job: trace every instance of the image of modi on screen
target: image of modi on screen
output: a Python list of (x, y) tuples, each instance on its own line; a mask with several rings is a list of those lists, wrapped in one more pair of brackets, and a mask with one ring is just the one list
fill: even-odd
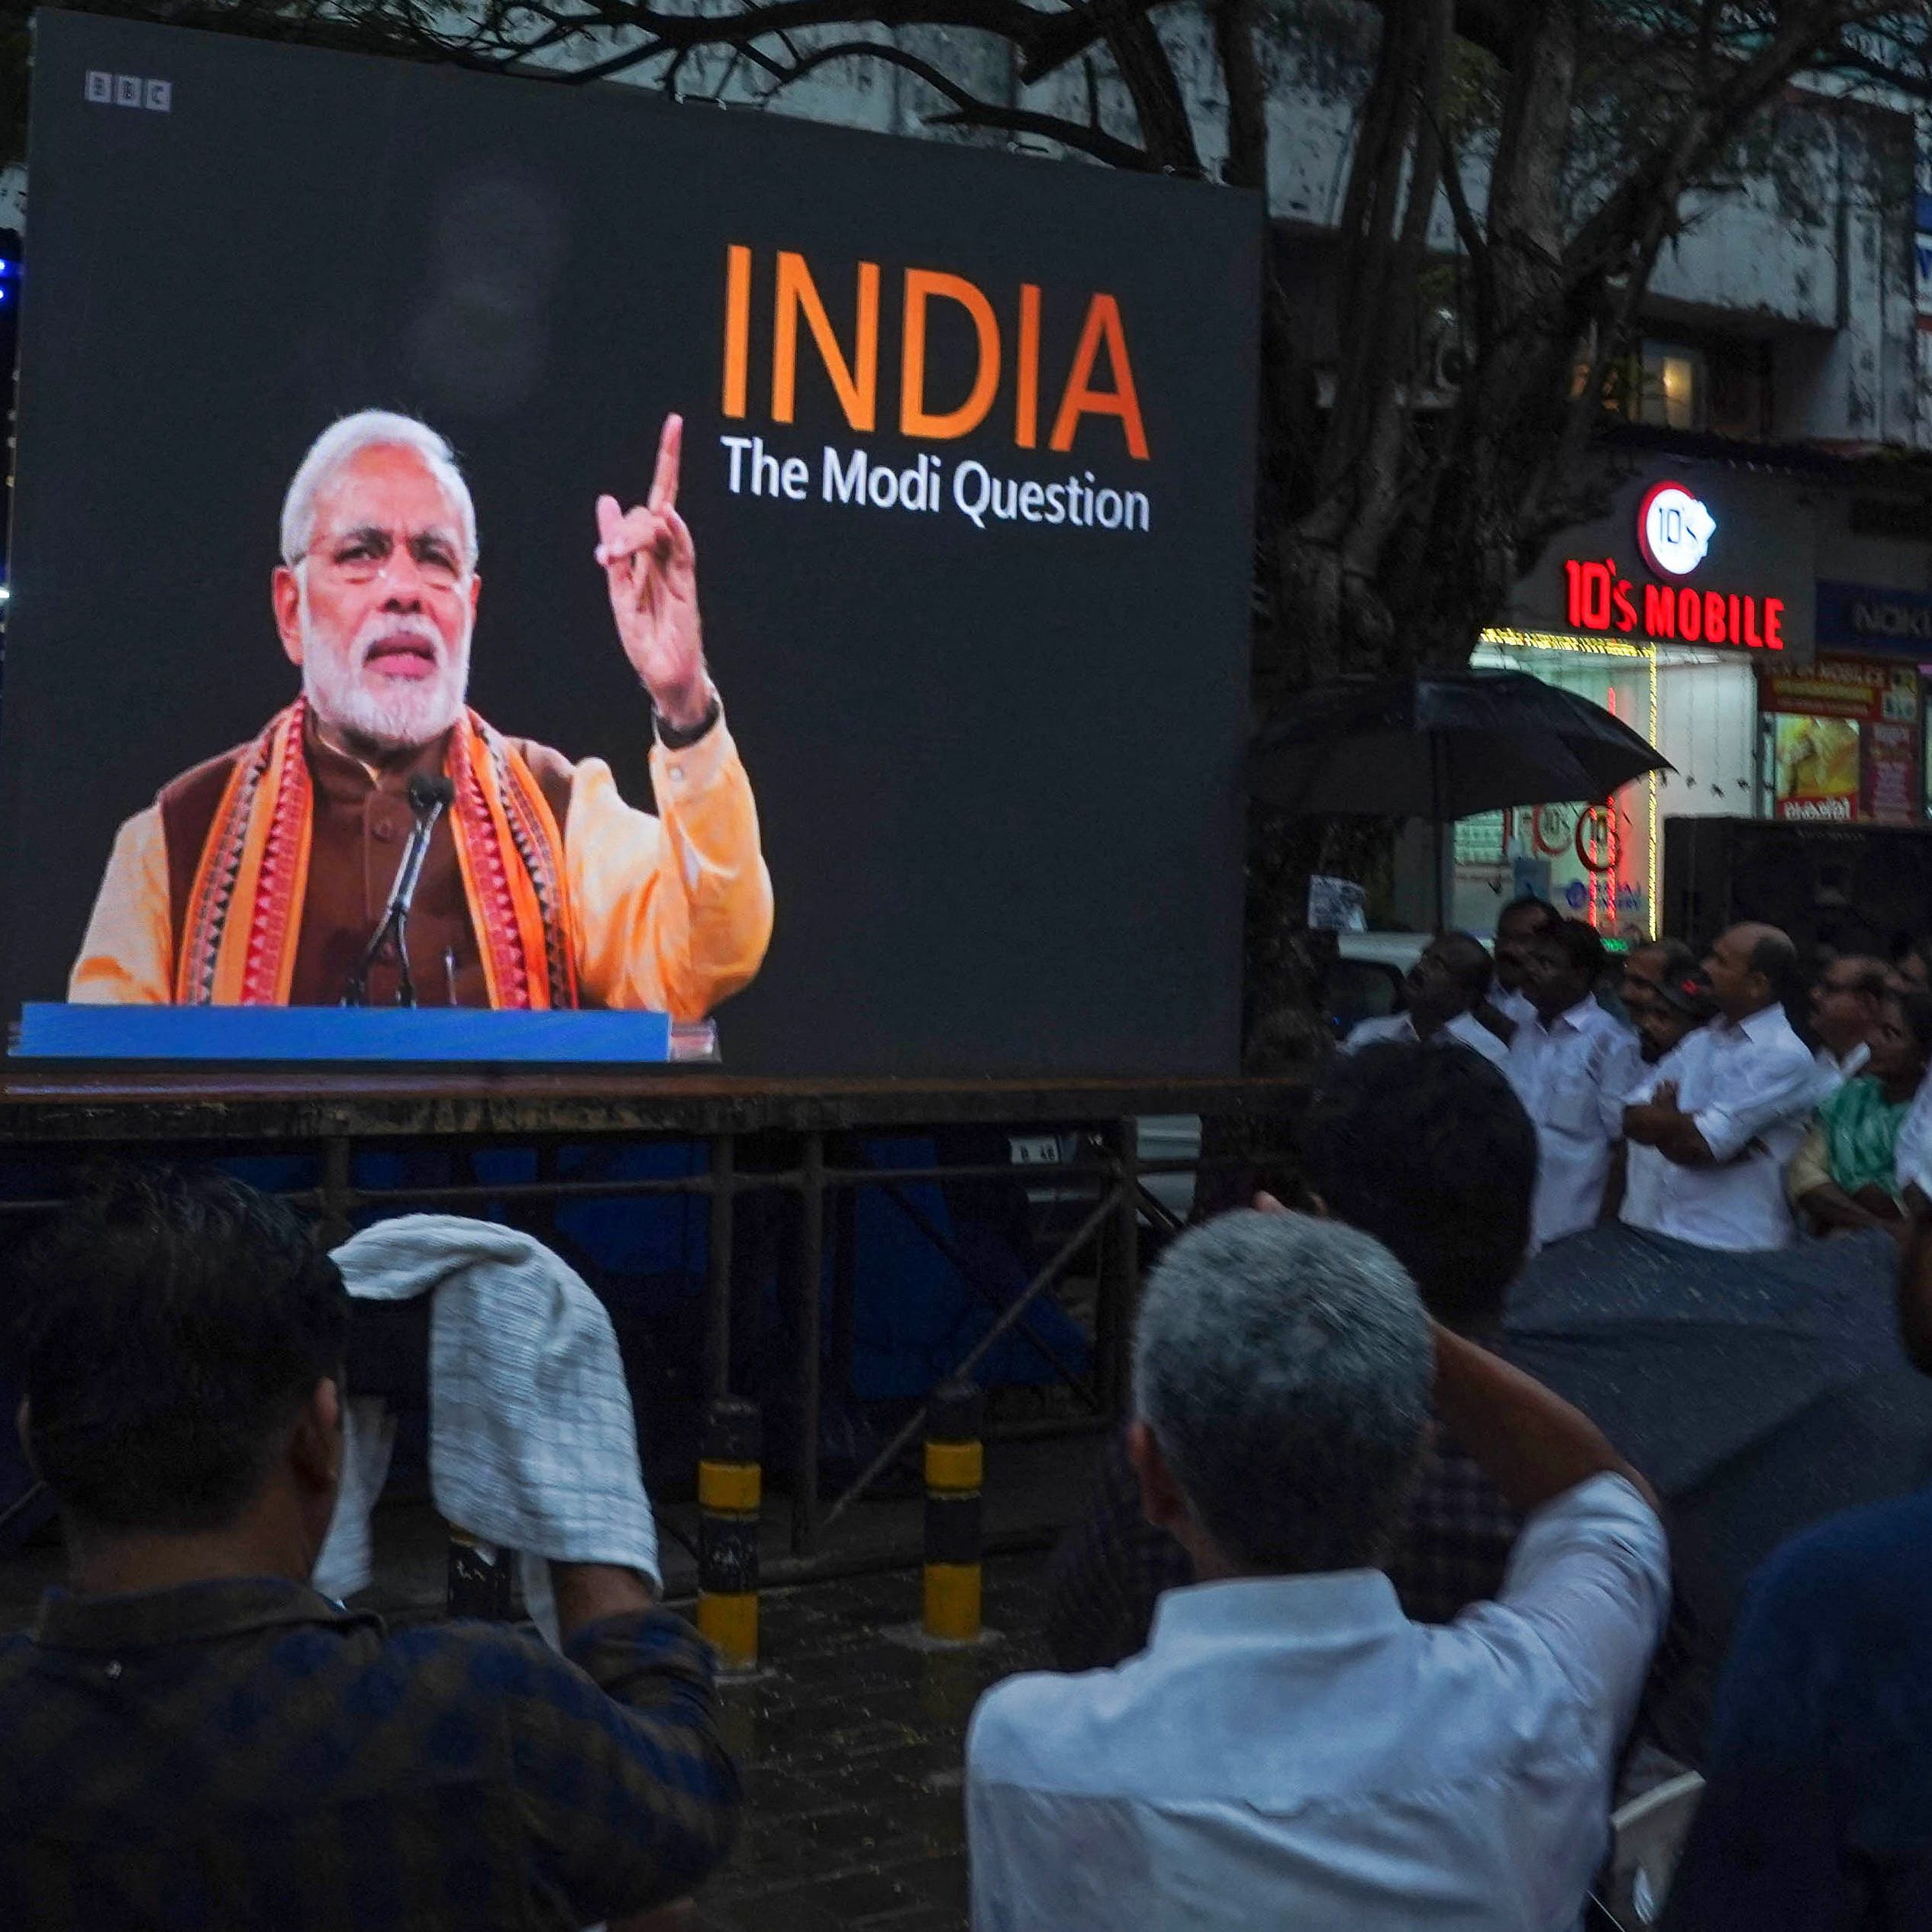
[[(773, 901), (752, 791), (705, 663), (692, 537), (676, 507), (682, 421), (666, 419), (647, 502), (626, 511), (609, 495), (597, 500), (595, 561), (605, 573), (618, 641), (647, 695), (656, 817), (624, 801), (606, 763), (505, 735), (466, 704), (479, 589), (476, 519), (470, 491), (444, 438), (414, 418), (371, 410), (335, 423), (311, 447), (285, 497), (272, 607), (282, 649), (301, 674), (301, 693), (251, 740), (182, 773), (118, 831), (69, 989), (72, 1001), (327, 1005), (341, 1001), (386, 910), (411, 835), (434, 817), (408, 916), (408, 974), (420, 1004), (502, 1008), (649, 1009), (697, 1021), (756, 976), (770, 938)], [(370, 969), (367, 1002), (395, 1004), (402, 972), (393, 959)]]

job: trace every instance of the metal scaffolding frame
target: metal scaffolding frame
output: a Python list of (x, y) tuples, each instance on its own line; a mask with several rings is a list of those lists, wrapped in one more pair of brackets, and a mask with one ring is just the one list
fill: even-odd
[[(568, 1202), (630, 1197), (696, 1196), (709, 1202), (700, 1374), (706, 1399), (731, 1394), (735, 1204), (751, 1193), (779, 1192), (796, 1198), (791, 1250), (784, 1258), (795, 1350), (791, 1373), (796, 1409), (789, 1451), (792, 1574), (837, 1566), (825, 1534), (921, 1439), (930, 1395), (837, 1495), (821, 1493), (819, 1453), (827, 1219), (865, 1189), (879, 1189), (944, 1253), (981, 1300), (1004, 1301), (988, 1329), (934, 1385), (970, 1376), (1001, 1340), (1018, 1329), (1075, 1393), (1085, 1414), (1014, 1430), (1027, 1434), (1100, 1427), (1124, 1406), (1143, 1219), (1166, 1232), (1176, 1224), (1145, 1185), (1153, 1174), (1198, 1172), (1214, 1161), (1140, 1161), (1137, 1118), (1140, 1114), (1285, 1114), (1300, 1096), (1300, 1082), (1282, 1079), (1174, 1082), (763, 1083), (707, 1076), (518, 1075), (250, 1076), (110, 1072), (23, 1076), (17, 1069), (0, 1086), (0, 1153), (67, 1168), (106, 1157), (208, 1158), (225, 1154), (306, 1154), (317, 1163), (314, 1185), (286, 1193), (333, 1245), (370, 1208), (552, 1211)], [(917, 1184), (1017, 1179), (1073, 1191), (1083, 1211), (1018, 1293), (1006, 1299), (976, 1281), (956, 1250), (905, 1192)], [(1043, 1121), (1075, 1130), (1072, 1156), (1025, 1166), (981, 1163), (881, 1167), (840, 1156), (861, 1134), (927, 1132), (965, 1124), (1023, 1132)], [(459, 1153), (487, 1147), (535, 1150), (534, 1180), (370, 1187), (355, 1181), (358, 1153), (431, 1148)], [(696, 1141), (708, 1150), (705, 1165), (690, 1174), (588, 1180), (559, 1177), (559, 1150), (590, 1143)], [(1079, 1260), (1092, 1253), (1095, 1282), (1092, 1371), (1084, 1376), (1023, 1324)], [(850, 1238), (834, 1247), (834, 1342), (850, 1314)], [(38, 1214), (56, 1204), (47, 1195), (0, 1200), (0, 1216)], [(753, 1133), (768, 1156), (776, 1135), (788, 1157), (747, 1166), (740, 1143)]]

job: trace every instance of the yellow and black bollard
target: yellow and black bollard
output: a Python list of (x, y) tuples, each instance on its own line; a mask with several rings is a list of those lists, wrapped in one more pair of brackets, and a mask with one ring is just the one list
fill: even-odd
[(759, 1632), (758, 1538), (762, 1490), (760, 1414), (754, 1405), (726, 1396), (714, 1401), (709, 1412), (698, 1470), (699, 1527), (698, 1627), (728, 1668), (750, 1669), (757, 1663)]
[(982, 1576), (982, 1512), (984, 1395), (971, 1382), (956, 1382), (943, 1385), (933, 1397), (924, 1439), (925, 1508), (923, 1628), (927, 1637), (952, 1642), (975, 1642), (981, 1634)]

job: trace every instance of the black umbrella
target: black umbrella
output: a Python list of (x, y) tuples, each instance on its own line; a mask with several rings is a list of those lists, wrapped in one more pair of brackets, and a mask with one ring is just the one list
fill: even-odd
[(1291, 811), (1314, 814), (1363, 814), (1428, 819), (1435, 827), (1482, 812), (1527, 804), (1599, 802), (1637, 776), (1671, 767), (1653, 746), (1601, 706), (1521, 672), (1476, 670), (1405, 679), (1343, 679), (1316, 686), (1293, 698), (1289, 713), (1260, 729), (1250, 752), (1250, 787), (1258, 797)]
[(1932, 1382), (1911, 1369), (1898, 1341), (1892, 1309), (1896, 1248), (1883, 1233), (1808, 1241), (1779, 1252), (1729, 1254), (1614, 1227), (1592, 1230), (1543, 1250), (1512, 1293), (1505, 1352), (1588, 1414), (1659, 1491), (1669, 1523), (1681, 1627), (1692, 1653), (1660, 1719), (1679, 1756), (1693, 1756), (1714, 1674), (1751, 1572), (1784, 1540), (1840, 1510), (1907, 1492), (1932, 1479)]

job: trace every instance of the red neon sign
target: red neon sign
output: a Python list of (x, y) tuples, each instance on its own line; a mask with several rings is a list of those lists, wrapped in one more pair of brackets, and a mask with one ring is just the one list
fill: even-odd
[(1648, 582), (1639, 588), (1619, 574), (1616, 559), (1566, 560), (1567, 621), (1572, 630), (1641, 637), (1650, 643), (1678, 642), (1782, 651), (1785, 599)]

